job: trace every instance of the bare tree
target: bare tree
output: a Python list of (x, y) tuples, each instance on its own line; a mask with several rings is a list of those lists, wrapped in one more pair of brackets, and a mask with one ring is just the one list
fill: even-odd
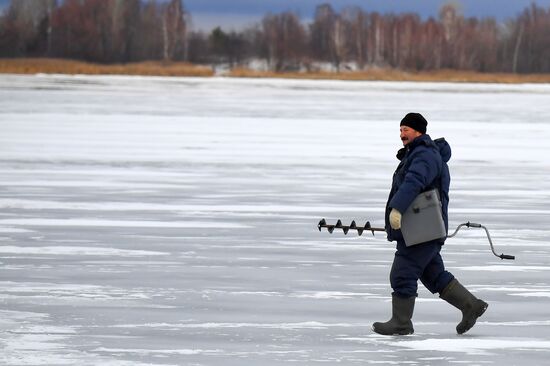
[(369, 59), (369, 64), (379, 65), (383, 64), (384, 40), (384, 22), (383, 17), (379, 14), (375, 12), (370, 14), (370, 18), (369, 41), (371, 51)]
[(348, 54), (347, 39), (348, 30), (350, 27), (349, 23), (344, 20), (340, 15), (337, 15), (334, 22), (331, 40), (332, 50), (333, 48), (333, 63), (337, 71), (341, 70), (340, 69), (340, 64), (345, 61)]
[(406, 14), (398, 18), (397, 36), (398, 44), (394, 46), (397, 50), (396, 52), (398, 56), (397, 61), (394, 65), (400, 68), (409, 69), (416, 69), (418, 61), (417, 57), (419, 45), (419, 34), (420, 20), (418, 15), (410, 14)]
[(476, 70), (482, 72), (494, 72), (498, 70), (497, 64), (498, 50), (498, 26), (496, 20), (492, 18), (488, 18), (479, 22), (478, 27), (475, 33), (474, 42), (475, 51), (478, 55), (479, 59), (479, 63), (476, 67)]
[(438, 70), (442, 68), (443, 53), (444, 33), (442, 25), (431, 18), (423, 25), (422, 37), (419, 44), (419, 52), (424, 59), (424, 69), (431, 70)]
[(318, 60), (332, 62), (334, 58), (334, 52), (332, 43), (334, 26), (336, 15), (331, 5), (329, 4), (322, 4), (317, 7), (315, 13), (314, 20), (310, 27), (310, 37), (311, 49), (313, 57)]
[(359, 69), (363, 69), (365, 67), (368, 48), (367, 45), (368, 15), (363, 10), (358, 7), (345, 8), (342, 16), (349, 23), (350, 27), (349, 31), (350, 49), (351, 54), (357, 63)]
[(140, 29), (138, 33), (141, 46), (139, 59), (150, 60), (155, 60), (162, 59), (164, 55), (162, 24), (162, 16), (163, 18), (162, 10), (155, 0), (148, 0), (143, 6), (140, 21)]
[(33, 0), (19, 0), (15, 1), (11, 1), (5, 12), (2, 22), (3, 26), (0, 29), (1, 40), (0, 45), (5, 42), (6, 44), (5, 48), (11, 48), (8, 52), (10, 56), (39, 56), (48, 52), (50, 42), (49, 38), (51, 9), (55, 6), (55, 0), (45, 0), (41, 1)]
[(444, 30), (444, 49), (443, 66), (450, 68), (460, 68), (461, 62), (461, 58), (463, 58), (462, 48), (463, 46), (461, 38), (461, 28), (463, 21), (463, 17), (458, 3), (454, 2), (449, 2), (442, 6), (439, 12), (439, 18)]
[(517, 34), (514, 50), (512, 66), (512, 71), (513, 73), (517, 73), (517, 69), (519, 53), (524, 31), (524, 24), (520, 22), (519, 28), (519, 32), (518, 30)]
[(183, 5), (181, 0), (171, 0), (165, 8), (163, 15), (162, 32), (163, 30), (163, 58), (165, 61), (174, 60), (177, 54), (183, 54), (185, 46), (186, 34), (185, 11), (184, 13)]
[(521, 72), (550, 72), (550, 61), (546, 58), (550, 57), (550, 8), (547, 10), (533, 3), (529, 8), (525, 9), (518, 19), (519, 25), (519, 29), (516, 44), (517, 66), (516, 71)]
[(262, 21), (264, 38), (268, 56), (268, 62), (273, 70), (294, 70), (299, 68), (304, 58), (306, 41), (305, 31), (297, 15), (291, 12), (285, 12), (277, 15), (269, 14), (264, 17)]
[(111, 0), (110, 4), (111, 8), (112, 26), (111, 32), (113, 50), (110, 58), (114, 61), (119, 62), (128, 62), (139, 58), (139, 53), (137, 49), (139, 46), (139, 32), (141, 17), (141, 4), (139, 0)]

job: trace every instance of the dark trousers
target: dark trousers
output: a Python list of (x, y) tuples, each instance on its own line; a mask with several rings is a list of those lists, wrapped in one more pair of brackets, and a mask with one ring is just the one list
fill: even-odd
[(417, 296), (418, 280), (420, 280), (429, 291), (435, 294), (440, 292), (455, 278), (452, 274), (445, 270), (443, 260), (440, 254), (441, 246), (440, 242), (434, 241), (407, 247), (401, 239), (397, 244), (397, 251), (395, 255), (390, 275), (390, 282), (393, 290), (393, 294), (400, 297), (406, 297)]

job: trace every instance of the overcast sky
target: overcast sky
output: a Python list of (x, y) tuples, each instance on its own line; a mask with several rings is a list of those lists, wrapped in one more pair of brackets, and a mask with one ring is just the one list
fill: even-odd
[[(191, 14), (194, 28), (207, 30), (219, 25), (225, 29), (232, 28), (239, 29), (246, 25), (257, 22), (268, 12), (278, 13), (289, 10), (297, 13), (302, 19), (307, 20), (312, 18), (316, 6), (323, 3), (330, 3), (336, 11), (348, 6), (358, 6), (367, 11), (376, 11), (382, 13), (392, 13), (414, 12), (425, 18), (432, 16), (437, 17), (438, 11), (441, 6), (450, 1), (446, 0), (334, 0), (330, 1), (324, 0), (184, 0), (184, 5)], [(503, 20), (514, 17), (533, 2), (548, 9), (550, 5), (550, 0), (462, 0), (453, 2), (460, 3), (464, 16), (469, 17), (494, 17), (498, 20)]]

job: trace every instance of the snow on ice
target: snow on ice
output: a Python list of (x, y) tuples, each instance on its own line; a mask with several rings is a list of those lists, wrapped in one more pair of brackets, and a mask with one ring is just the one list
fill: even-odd
[[(550, 356), (550, 229), (550, 166), (548, 160), (550, 133), (550, 85), (522, 85), (226, 79), (36, 75), (32, 76), (0, 75), (0, 365), (166, 365), (385, 364), (441, 365), (456, 364), (545, 364)], [(398, 121), (409, 111), (421, 111), (429, 120), (428, 131), (432, 137), (445, 137), (453, 147), (450, 217), (451, 228), (465, 221), (479, 222), (489, 227), (497, 252), (515, 255), (516, 261), (502, 261), (491, 254), (485, 233), (468, 228), (447, 241), (443, 251), (447, 266), (470, 290), (490, 303), (488, 311), (471, 331), (460, 337), (454, 332), (461, 313), (421, 287), (414, 317), (416, 334), (405, 337), (383, 337), (371, 332), (370, 323), (389, 319), (391, 290), (388, 279), (394, 248), (381, 234), (357, 236), (316, 231), (319, 218), (382, 225), (384, 205), (400, 145)]]

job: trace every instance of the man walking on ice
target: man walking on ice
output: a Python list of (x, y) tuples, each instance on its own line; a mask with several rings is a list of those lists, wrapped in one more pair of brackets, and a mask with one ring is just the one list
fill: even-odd
[(371, 328), (377, 333), (384, 335), (405, 335), (414, 333), (412, 318), (419, 279), (430, 292), (439, 294), (441, 298), (462, 311), (462, 319), (456, 328), (457, 334), (463, 334), (473, 327), (477, 319), (484, 313), (488, 306), (486, 302), (477, 298), (459, 283), (451, 273), (445, 270), (444, 263), (440, 253), (445, 237), (408, 246), (401, 233), (402, 215), (420, 193), (436, 188), (439, 194), (445, 231), (448, 229), (448, 211), (450, 176), (447, 164), (451, 155), (450, 145), (443, 139), (432, 140), (426, 132), (428, 122), (420, 113), (408, 113), (400, 122), (400, 136), (404, 147), (396, 154), (400, 162), (394, 174), (385, 214), (387, 236), (389, 241), (397, 241), (396, 251), (390, 274), (390, 281), (392, 289), (392, 317), (388, 322), (375, 322)]

